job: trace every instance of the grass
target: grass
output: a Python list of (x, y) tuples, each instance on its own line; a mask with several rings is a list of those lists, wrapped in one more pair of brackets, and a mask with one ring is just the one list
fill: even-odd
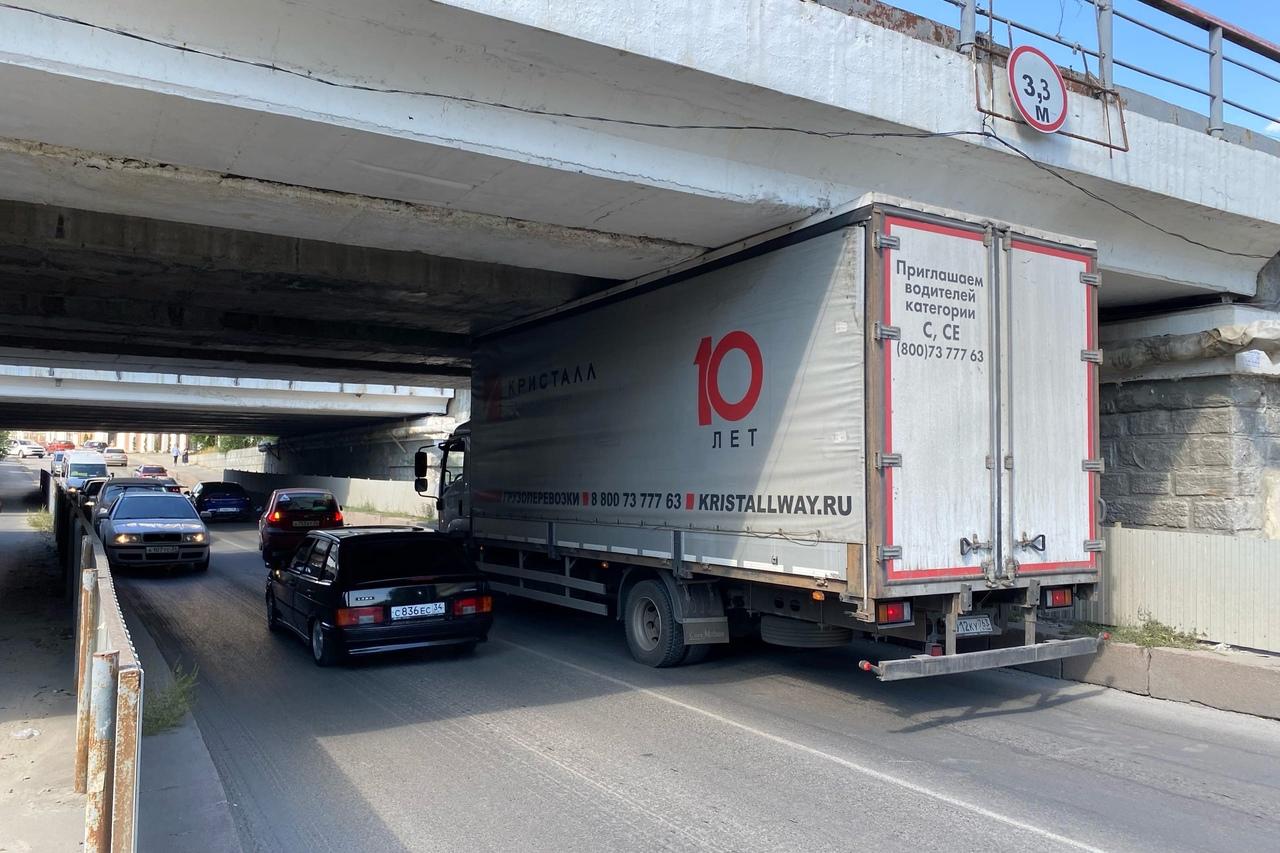
[(1162, 647), (1184, 649), (1196, 649), (1201, 647), (1198, 637), (1191, 633), (1183, 632), (1162, 623), (1148, 615), (1143, 617), (1142, 622), (1136, 625), (1113, 627), (1104, 626), (1093, 623), (1078, 623), (1077, 627), (1086, 632), (1095, 635), (1108, 630), (1113, 641), (1133, 644), (1149, 648)]
[(45, 509), (41, 509), (27, 514), (27, 522), (29, 526), (43, 533), (52, 533), (53, 529), (53, 520), (51, 514)]
[(151, 735), (167, 731), (179, 725), (183, 719), (194, 708), (198, 674), (198, 667), (187, 674), (179, 664), (173, 671), (173, 684), (146, 697), (143, 706), (143, 735)]

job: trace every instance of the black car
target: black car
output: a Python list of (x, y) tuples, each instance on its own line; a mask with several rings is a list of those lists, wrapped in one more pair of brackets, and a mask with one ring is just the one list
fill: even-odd
[(285, 627), (309, 642), (315, 663), (329, 667), (347, 655), (451, 645), (471, 649), (486, 638), (492, 624), (492, 601), (486, 582), (458, 539), (416, 527), (366, 526), (311, 531), (290, 559), (269, 571), (266, 589), (267, 624), (273, 632)]

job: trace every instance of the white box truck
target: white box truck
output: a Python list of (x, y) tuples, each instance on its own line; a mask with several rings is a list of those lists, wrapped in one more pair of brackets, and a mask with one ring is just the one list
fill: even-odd
[[(438, 448), (422, 448), (415, 459), (420, 489), (428, 489), (427, 469), (438, 463), (441, 527), (471, 537), (495, 590), (622, 619), (632, 655), (656, 667), (691, 662), (738, 631), (758, 630), (766, 642), (810, 648), (846, 643), (859, 631), (919, 641), (922, 655), (859, 664), (885, 681), (1092, 654), (1095, 639), (1036, 642), (1036, 613), (1089, 595), (1099, 575), (1097, 397), (1095, 249), (1088, 243), (987, 220), (874, 198), (844, 211), (781, 228), (678, 267), (481, 335), (473, 349), (473, 417)], [(1013, 615), (1026, 626), (1022, 646), (957, 652), (964, 638), (1003, 635)]]

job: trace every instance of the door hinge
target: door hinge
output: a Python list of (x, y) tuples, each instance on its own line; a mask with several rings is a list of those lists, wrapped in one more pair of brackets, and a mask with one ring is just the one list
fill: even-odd
[(889, 235), (877, 230), (874, 235), (874, 247), (879, 250), (888, 249), (895, 250), (900, 249), (900, 237)]
[(1081, 272), (1079, 278), (1081, 283), (1095, 287), (1100, 287), (1101, 283), (1101, 277), (1099, 273)]
[(899, 453), (886, 453), (876, 452), (874, 458), (876, 467), (880, 469), (894, 467), (901, 467), (902, 463), (902, 455)]
[(885, 325), (877, 321), (873, 325), (873, 333), (875, 338), (879, 340), (899, 340), (901, 335), (900, 326)]
[(903, 558), (903, 550), (902, 546), (887, 546), (881, 545), (877, 547), (877, 560), (882, 562), (899, 559)]
[(1100, 349), (1095, 349), (1091, 350), (1081, 350), (1080, 357), (1082, 361), (1098, 364), (1103, 364), (1103, 351)]
[(1082, 460), (1082, 469), (1084, 472), (1099, 473), (1104, 473), (1105, 469), (1105, 464), (1104, 459), (1100, 458)]
[(1083, 550), (1086, 552), (1106, 552), (1106, 544), (1104, 539), (1086, 539), (1083, 544)]

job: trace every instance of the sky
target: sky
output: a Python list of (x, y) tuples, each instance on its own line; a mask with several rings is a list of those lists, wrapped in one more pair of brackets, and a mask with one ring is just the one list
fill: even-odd
[[(1113, 26), (1114, 59), (1139, 66), (1203, 89), (1208, 90), (1208, 56), (1116, 17)], [(1097, 41), (1094, 6), (1085, 0), (978, 0), (979, 9), (994, 6), (995, 13), (1096, 51)], [(1269, 41), (1280, 44), (1280, 3), (1275, 0), (1191, 0), (1191, 5)], [(1225, 98), (1280, 119), (1280, 84), (1225, 62), (1223, 74)], [(1209, 98), (1116, 66), (1116, 84), (1147, 93), (1207, 115)], [(1207, 32), (1172, 18), (1136, 0), (1115, 0), (1114, 9), (1141, 19), (1196, 44), (1207, 45)], [(959, 8), (943, 0), (885, 0), (891, 4), (955, 27), (959, 25)], [(1012, 43), (1037, 45), (1062, 66), (1083, 70), (1080, 53), (1015, 29)], [(1224, 111), (1225, 122), (1257, 130), (1280, 138), (1280, 123), (1257, 117), (1228, 105)], [(1236, 57), (1280, 77), (1280, 65), (1229, 43), (1224, 48), (1225, 57)], [(1009, 43), (1006, 27), (996, 22), (993, 33), (998, 43)], [(986, 32), (988, 20), (979, 14), (978, 29)], [(1088, 57), (1089, 71), (1097, 74), (1096, 59)]]

